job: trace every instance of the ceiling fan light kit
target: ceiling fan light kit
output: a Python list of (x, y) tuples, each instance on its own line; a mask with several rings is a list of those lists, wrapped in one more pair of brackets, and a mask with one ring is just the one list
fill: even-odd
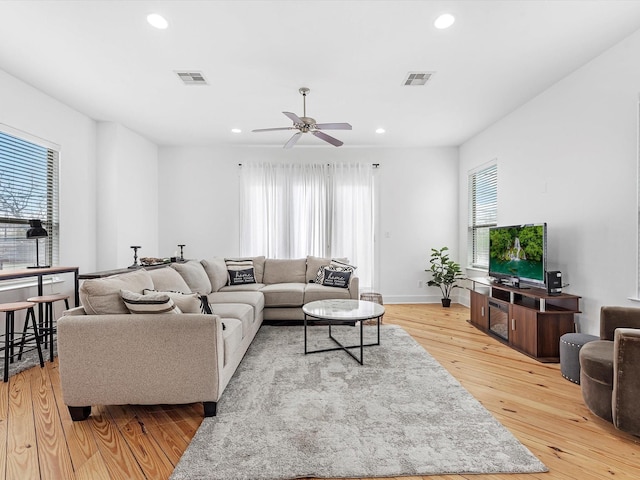
[(315, 118), (307, 117), (306, 112), (306, 97), (310, 90), (309, 88), (301, 87), (298, 92), (303, 96), (303, 116), (301, 117), (291, 112), (281, 112), (293, 122), (293, 126), (289, 127), (282, 127), (259, 129), (254, 129), (253, 132), (259, 132), (285, 130), (299, 130), (285, 143), (284, 148), (289, 149), (293, 147), (304, 133), (310, 133), (320, 139), (337, 147), (343, 145), (343, 142), (323, 132), (322, 130), (351, 130), (352, 126), (348, 123), (325, 123), (317, 124)]

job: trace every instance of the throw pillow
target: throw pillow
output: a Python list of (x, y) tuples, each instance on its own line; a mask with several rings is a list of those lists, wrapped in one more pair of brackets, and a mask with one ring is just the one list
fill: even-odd
[(173, 291), (162, 291), (146, 289), (142, 292), (146, 296), (159, 293), (168, 295), (174, 303), (180, 310), (183, 313), (201, 313), (201, 302), (200, 295), (196, 293), (185, 294), (181, 292)]
[(228, 285), (240, 285), (256, 283), (253, 262), (251, 259), (226, 259), (225, 261), (228, 273)]
[(147, 295), (140, 294), (125, 290), (120, 290), (121, 297), (130, 313), (135, 314), (151, 314), (172, 313), (176, 314), (181, 313), (180, 309), (176, 306), (171, 298), (166, 293), (160, 292), (151, 293)]
[(211, 284), (212, 292), (217, 292), (228, 283), (228, 274), (224, 258), (218, 257), (212, 257), (214, 258), (200, 260), (207, 274)]
[(187, 284), (191, 292), (198, 293), (206, 295), (212, 292), (212, 288), (211, 283), (207, 274), (202, 264), (197, 261), (192, 260), (184, 263), (174, 263), (170, 266), (175, 269), (183, 278)]
[(338, 271), (328, 267), (324, 269), (324, 277), (322, 283), (322, 285), (331, 287), (348, 288), (350, 279), (352, 272), (350, 271)]
[(154, 290), (158, 291), (173, 292), (191, 293), (191, 290), (181, 275), (174, 269), (168, 266), (160, 268), (148, 270), (149, 274), (153, 280)]
[[(321, 266), (317, 271), (315, 282), (316, 283), (324, 286), (325, 269), (327, 269), (338, 272), (348, 272), (353, 273), (357, 267), (348, 264), (340, 260), (332, 259), (328, 265)], [(348, 287), (348, 281), (347, 284)]]

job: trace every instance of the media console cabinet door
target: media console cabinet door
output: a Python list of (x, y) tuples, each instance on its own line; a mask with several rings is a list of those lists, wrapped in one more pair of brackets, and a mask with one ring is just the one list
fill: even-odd
[(471, 323), (484, 330), (488, 330), (489, 324), (488, 297), (485, 295), (474, 291), (470, 291), (471, 317)]
[(537, 336), (537, 311), (518, 305), (512, 304), (510, 309), (511, 325), (509, 340), (512, 345), (518, 349), (532, 356), (537, 356), (538, 345)]

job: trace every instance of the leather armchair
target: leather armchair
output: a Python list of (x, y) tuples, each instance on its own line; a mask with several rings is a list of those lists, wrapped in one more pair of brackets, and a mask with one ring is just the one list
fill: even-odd
[(600, 327), (600, 340), (587, 343), (580, 351), (580, 359), (581, 371), (580, 375), (582, 395), (586, 405), (596, 415), (613, 423), (616, 428), (634, 435), (640, 435), (640, 410), (637, 405), (640, 397), (640, 308), (606, 306), (601, 308)]

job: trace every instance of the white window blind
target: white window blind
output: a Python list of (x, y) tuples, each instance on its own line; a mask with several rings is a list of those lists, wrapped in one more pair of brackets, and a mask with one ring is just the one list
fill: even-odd
[(50, 237), (40, 241), (40, 264), (56, 265), (58, 261), (59, 220), (58, 213), (58, 190), (59, 182), (58, 161), (59, 155), (58, 150), (0, 131), (0, 269), (27, 267), (36, 263), (35, 239), (26, 239), (26, 233), (29, 228), (29, 219), (39, 219)]
[(497, 225), (497, 163), (494, 161), (489, 164), (469, 173), (469, 210), (468, 239), (469, 263), (471, 267), (488, 269), (489, 263), (489, 228)]

